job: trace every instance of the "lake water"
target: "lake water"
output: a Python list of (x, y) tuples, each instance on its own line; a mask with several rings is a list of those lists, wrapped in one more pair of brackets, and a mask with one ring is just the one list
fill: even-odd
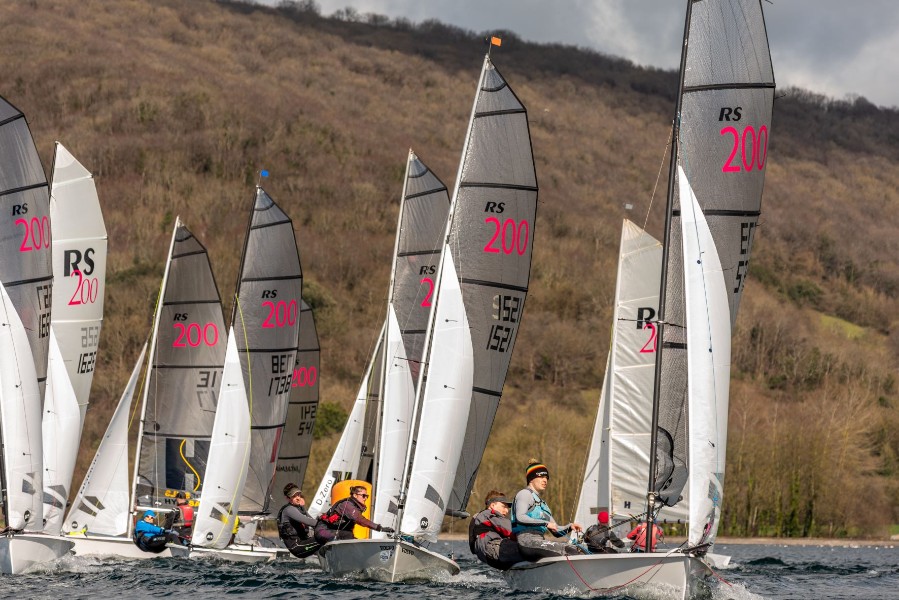
[[(93, 600), (108, 598), (180, 597), (192, 600), (244, 595), (253, 598), (313, 598), (330, 599), (381, 598), (416, 599), (433, 598), (469, 600), (492, 598), (550, 600), (555, 596), (511, 591), (496, 572), (478, 562), (468, 551), (465, 540), (438, 543), (435, 549), (446, 552), (455, 551), (462, 573), (441, 583), (388, 584), (334, 579), (322, 574), (314, 559), (306, 563), (285, 560), (259, 566), (250, 566), (202, 560), (162, 559), (123, 561), (85, 557), (69, 557), (28, 574), (0, 577), (0, 598), (81, 598)], [(716, 552), (733, 556), (730, 567), (717, 572), (720, 579), (710, 582), (710, 600), (747, 600), (761, 598), (801, 600), (853, 599), (874, 600), (899, 600), (899, 543), (887, 543), (882, 546), (841, 547), (734, 544), (716, 544)]]

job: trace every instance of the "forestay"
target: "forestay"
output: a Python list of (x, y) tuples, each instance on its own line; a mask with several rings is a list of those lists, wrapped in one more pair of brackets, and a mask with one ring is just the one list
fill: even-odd
[(135, 502), (141, 506), (172, 505), (174, 495), (180, 490), (195, 495), (202, 484), (207, 462), (226, 345), (224, 322), (220, 298), (205, 248), (178, 219), (176, 223), (168, 260), (157, 307), (143, 401), (142, 418), (135, 478)]
[(57, 142), (53, 168), (50, 207), (52, 234), (54, 289), (50, 332), (51, 346), (43, 420), (44, 502), (44, 532), (56, 535), (60, 532), (76, 460), (96, 362), (104, 303), (107, 244), (107, 235), (92, 174), (61, 145)]
[(293, 226), (290, 219), (261, 187), (257, 187), (254, 210), (248, 230), (232, 319), (251, 411), (251, 446), (249, 468), (239, 509), (241, 513), (260, 514), (268, 510), (280, 442), (286, 419), (291, 380), (299, 341), (302, 274)]
[(690, 337), (686, 315), (681, 215), (683, 208), (675, 174), (681, 169), (706, 220), (722, 267), (727, 292), (731, 324), (738, 311), (760, 209), (768, 153), (774, 86), (773, 72), (760, 0), (707, 0), (690, 2), (682, 70), (682, 90), (676, 124), (675, 146), (669, 190), (670, 216), (666, 233), (667, 259), (661, 333), (663, 345), (661, 350), (657, 464), (653, 487), (668, 506), (678, 503), (688, 476), (687, 407), (687, 347)]

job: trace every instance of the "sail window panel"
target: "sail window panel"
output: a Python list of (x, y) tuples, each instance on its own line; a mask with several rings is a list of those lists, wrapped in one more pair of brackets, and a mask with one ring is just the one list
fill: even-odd
[(519, 113), (492, 115), (475, 118), (472, 124), (472, 133), (468, 148), (468, 152), (462, 172), (462, 185), (471, 184), (490, 184), (533, 188), (537, 185), (526, 115), (523, 111)]
[(140, 468), (138, 472), (137, 503), (145, 506), (154, 504), (158, 501), (166, 502), (166, 491), (185, 491), (195, 494), (202, 483), (207, 465), (210, 439), (191, 439), (189, 446), (184, 438), (145, 434), (141, 447), (140, 460)]
[[(0, 165), (4, 165), (0, 172), (0, 195), (10, 190), (29, 186), (40, 185), (46, 186), (47, 180), (25, 119), (21, 118), (9, 122), (0, 127)], [(49, 194), (45, 187), (43, 194), (49, 203)], [(23, 216), (34, 216), (30, 203), (28, 214)], [(8, 215), (16, 214), (9, 211)]]
[(251, 436), (249, 469), (239, 507), (240, 512), (262, 512), (267, 508), (271, 484), (273, 480), (277, 455), (277, 445), (283, 432), (283, 427), (267, 429), (254, 429)]
[(684, 83), (686, 87), (740, 83), (773, 83), (773, 72), (760, 0), (704, 0), (700, 2), (693, 2)]
[[(687, 369), (687, 357), (685, 349), (678, 347), (665, 347), (662, 353), (662, 368), (661, 377), (665, 384), (662, 388), (660, 397), (658, 426), (661, 431), (659, 435), (660, 443), (667, 439), (667, 459), (661, 460), (660, 464), (669, 464), (676, 471), (665, 473), (661, 466), (658, 469), (655, 490), (659, 488), (666, 479), (673, 478), (677, 484), (663, 492), (676, 499), (681, 494), (687, 477), (688, 449), (686, 403)], [(664, 453), (660, 445), (658, 454)]]

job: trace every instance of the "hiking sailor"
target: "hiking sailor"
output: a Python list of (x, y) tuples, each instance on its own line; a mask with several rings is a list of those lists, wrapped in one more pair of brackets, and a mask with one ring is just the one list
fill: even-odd
[(283, 492), (288, 502), (280, 509), (277, 518), (279, 537), (291, 554), (298, 558), (304, 558), (312, 555), (317, 551), (321, 544), (314, 539), (311, 527), (315, 526), (317, 520), (309, 515), (305, 508), (305, 500), (300, 488), (293, 483), (289, 483), (284, 488)]
[(178, 510), (173, 528), (182, 538), (190, 538), (194, 521), (194, 508), (189, 502), (184, 491), (179, 491), (176, 496), (176, 507)]
[(182, 541), (176, 533), (153, 524), (157, 514), (152, 510), (147, 510), (144, 514), (142, 519), (136, 523), (132, 536), (135, 544), (144, 552), (159, 553), (165, 550), (167, 541), (177, 544), (186, 544), (186, 541)]
[(546, 490), (549, 476), (547, 467), (535, 459), (530, 459), (526, 472), (526, 479), (528, 486), (517, 493), (514, 500), (512, 515), (513, 532), (516, 536), (520, 552), (528, 560), (536, 560), (545, 557), (579, 554), (585, 553), (576, 545), (545, 540), (544, 535), (548, 530), (556, 537), (564, 537), (569, 530), (582, 531), (583, 527), (575, 522), (561, 527), (556, 523), (548, 506), (538, 495)]
[(584, 532), (584, 541), (587, 545), (587, 548), (593, 553), (617, 553), (617, 550), (611, 547), (610, 544), (620, 549), (624, 547), (624, 542), (617, 536), (609, 522), (609, 515), (607, 511), (600, 510), (597, 517), (598, 523), (591, 526)]
[(472, 553), (476, 555), (478, 559), (496, 569), (505, 570), (514, 564), (524, 560), (519, 551), (518, 546), (511, 531), (512, 527), (509, 515), (512, 502), (501, 492), (493, 490), (487, 494), (485, 501), (486, 509), (473, 516), (469, 526), (469, 546)]

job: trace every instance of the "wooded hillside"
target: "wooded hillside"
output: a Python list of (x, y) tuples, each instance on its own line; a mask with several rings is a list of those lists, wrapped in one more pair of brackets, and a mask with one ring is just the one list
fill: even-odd
[[(417, 24), (343, 11), (338, 18), (322, 18), (310, 2), (287, 3), (278, 9), (208, 0), (17, 0), (0, 3), (0, 93), (26, 114), (48, 173), (56, 139), (95, 174), (109, 234), (108, 286), (101, 344), (75, 486), (89, 464), (151, 324), (151, 318), (175, 214), (207, 245), (223, 298), (231, 297), (250, 203), (260, 168), (272, 172), (264, 187), (294, 219), (305, 275), (304, 295), (315, 311), (323, 351), (321, 420), (304, 489), (313, 490), (337, 441), (339, 416), (350, 407), (383, 318), (405, 158), (410, 146), (451, 188), (484, 50), (483, 36), (433, 22)], [(735, 336), (723, 534), (789, 536), (882, 536), (899, 517), (899, 183), (899, 111), (881, 109), (862, 99), (837, 101), (790, 88), (777, 92), (762, 216)], [(528, 109), (540, 189), (530, 293), (504, 395), (470, 507), (477, 508), (488, 489), (518, 490), (531, 455), (544, 460), (552, 472), (548, 500), (563, 521), (573, 513), (608, 349), (621, 219), (626, 216), (661, 236), (667, 165), (666, 150), (677, 82), (675, 73), (635, 67), (627, 61), (564, 46), (528, 44), (507, 32), (493, 60)]]

